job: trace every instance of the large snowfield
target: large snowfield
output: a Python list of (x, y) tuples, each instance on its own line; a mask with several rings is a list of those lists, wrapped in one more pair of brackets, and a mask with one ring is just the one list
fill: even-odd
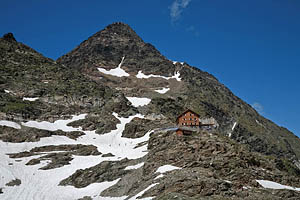
[[(76, 170), (88, 168), (96, 165), (106, 160), (111, 161), (121, 160), (122, 158), (135, 159), (145, 156), (147, 153), (147, 145), (136, 148), (137, 144), (148, 140), (152, 131), (150, 131), (144, 136), (140, 138), (132, 139), (121, 137), (126, 124), (136, 117), (143, 118), (144, 116), (139, 114), (125, 118), (118, 117), (116, 113), (112, 114), (121, 122), (117, 125), (117, 129), (102, 135), (96, 134), (95, 131), (84, 131), (80, 128), (74, 128), (67, 125), (69, 123), (86, 117), (86, 114), (77, 115), (68, 120), (58, 120), (53, 123), (32, 121), (20, 124), (8, 121), (0, 121), (0, 126), (7, 126), (19, 129), (24, 126), (52, 131), (58, 130), (62, 130), (66, 132), (73, 131), (80, 131), (86, 134), (74, 140), (64, 136), (55, 136), (44, 138), (37, 142), (11, 143), (0, 141), (0, 187), (3, 193), (0, 196), (0, 200), (52, 200), (56, 199), (63, 200), (73, 200), (81, 198), (85, 196), (90, 196), (94, 199), (99, 200), (111, 199), (118, 200), (126, 199), (127, 196), (115, 198), (103, 197), (99, 196), (102, 191), (117, 183), (119, 179), (110, 182), (94, 183), (84, 188), (79, 189), (72, 186), (59, 186), (60, 181), (72, 175)], [(70, 164), (62, 167), (48, 170), (38, 170), (51, 161), (44, 161), (37, 165), (24, 165), (30, 160), (47, 154), (47, 152), (41, 155), (15, 159), (9, 158), (8, 154), (29, 151), (35, 147), (50, 145), (63, 145), (65, 144), (74, 144), (93, 145), (97, 147), (98, 151), (104, 154), (108, 153), (112, 153), (115, 157), (89, 156), (74, 156)], [(7, 183), (16, 179), (21, 179), (21, 185), (12, 187), (6, 186)], [(142, 167), (143, 163), (130, 167), (133, 169)], [(133, 199), (143, 194), (146, 190), (135, 197), (130, 198)]]

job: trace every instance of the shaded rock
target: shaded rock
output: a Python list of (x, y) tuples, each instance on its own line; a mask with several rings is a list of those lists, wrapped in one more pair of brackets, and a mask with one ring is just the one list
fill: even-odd
[(116, 156), (111, 153), (106, 153), (108, 154), (103, 154), (102, 157), (113, 157)]
[(82, 170), (82, 169), (78, 170), (72, 175), (66, 179), (62, 180), (59, 185), (65, 186), (66, 185), (71, 185), (77, 188), (82, 188), (88, 186), (89, 184), (98, 182), (98, 183), (106, 181), (112, 181), (117, 179), (125, 175), (130, 172), (128, 170), (124, 170), (128, 161), (127, 159), (124, 159), (120, 161), (104, 161), (97, 165), (93, 167)]
[(134, 118), (130, 123), (126, 124), (125, 129), (122, 133), (122, 137), (133, 138), (138, 138), (144, 136), (149, 130), (153, 130), (161, 126), (161, 121), (151, 120), (146, 119)]
[(16, 38), (15, 40), (13, 33), (8, 33), (3, 35), (3, 39), (10, 42), (16, 42)]
[(89, 196), (84, 196), (83, 198), (77, 199), (80, 200), (91, 200), (93, 199)]
[(76, 139), (85, 134), (82, 132), (76, 131), (68, 132), (64, 132), (60, 130), (54, 131), (50, 131), (32, 128), (26, 127), (21, 128), (23, 129), (16, 129), (9, 127), (4, 126), (0, 126), (0, 139), (6, 142), (22, 143), (23, 142), (34, 142), (38, 141), (42, 138), (46, 137), (50, 137), (53, 135), (57, 135), (66, 136), (72, 139)]
[(11, 181), (10, 182), (5, 184), (5, 185), (10, 187), (17, 186), (21, 185), (21, 180), (20, 179), (16, 179)]

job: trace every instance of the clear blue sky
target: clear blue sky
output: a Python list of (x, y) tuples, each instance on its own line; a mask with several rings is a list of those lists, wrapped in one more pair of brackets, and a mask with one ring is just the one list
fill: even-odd
[(278, 124), (288, 128), (300, 137), (300, 108), (299, 104), (300, 94), (300, 1), (296, 0), (169, 0), (154, 0), (150, 1), (134, 0), (127, 1), (119, 0), (102, 1), (96, 0), (83, 1), (79, 0), (57, 0), (13, 0), (7, 1), (1, 0), (0, 15), (1, 21), (0, 34), (13, 32), (17, 40), (30, 46), (48, 57), (55, 59), (71, 50), (81, 42), (110, 23), (121, 21), (130, 25), (145, 41), (153, 44), (163, 55), (172, 60), (184, 61), (203, 70), (207, 71), (215, 76), (238, 96), (258, 109), (265, 116)]

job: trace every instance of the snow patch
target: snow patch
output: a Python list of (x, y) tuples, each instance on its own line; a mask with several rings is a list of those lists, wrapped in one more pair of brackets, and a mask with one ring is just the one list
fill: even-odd
[(154, 180), (164, 177), (164, 176), (165, 175), (161, 174), (156, 177), (155, 178)]
[(180, 63), (182, 65), (185, 63), (183, 62), (173, 61), (173, 63), (174, 65), (178, 63)]
[(126, 97), (132, 104), (134, 107), (144, 106), (149, 104), (151, 101), (152, 100), (148, 98), (132, 97)]
[(232, 131), (228, 133), (228, 137), (231, 137), (232, 136), (232, 132), (233, 132), (237, 124), (237, 122), (235, 122), (232, 127), (231, 130)]
[(0, 122), (0, 126), (5, 126), (17, 129), (21, 129), (21, 127), (18, 123), (10, 121), (5, 120), (1, 120)]
[(32, 98), (28, 97), (24, 97), (23, 100), (24, 101), (35, 101), (39, 99), (38, 97)]
[(174, 73), (175, 74), (171, 77), (167, 77), (159, 75), (152, 75), (154, 74), (146, 75), (142, 73), (144, 72), (140, 71), (139, 71), (137, 75), (136, 76), (136, 77), (141, 79), (146, 78), (144, 79), (151, 78), (162, 78), (168, 80), (174, 78), (178, 81), (181, 81), (181, 78), (179, 78), (180, 74), (179, 71)]
[(245, 186), (241, 187), (245, 190), (247, 190), (251, 188), (246, 186)]
[(260, 122), (256, 119), (257, 120), (255, 120), (257, 124), (265, 128), (265, 126)]
[(237, 122), (235, 122), (232, 128), (232, 130), (233, 132), (237, 124)]
[(109, 70), (103, 69), (105, 68), (98, 68), (99, 71), (105, 74), (106, 74), (119, 77), (126, 77), (130, 76), (126, 71), (121, 68), (122, 65), (124, 61), (125, 57), (122, 57), (122, 59), (120, 63), (117, 68)]
[(143, 166), (144, 164), (144, 162), (131, 166), (127, 166), (124, 170), (128, 170), (137, 169)]
[(85, 118), (87, 114), (82, 114), (80, 115), (74, 115), (73, 114), (72, 119), (64, 120), (58, 120), (53, 123), (45, 121), (40, 122), (34, 121), (29, 121), (25, 123), (22, 122), (22, 125), (25, 126), (40, 129), (44, 130), (53, 131), (61, 130), (65, 132), (78, 131), (82, 131), (82, 129), (80, 128), (74, 128), (66, 125), (68, 124), (75, 121)]
[(232, 182), (228, 180), (223, 180), (227, 183), (232, 184)]
[(280, 184), (272, 181), (264, 180), (255, 180), (263, 187), (269, 189), (285, 189), (297, 191), (300, 191), (300, 188), (293, 187)]
[(156, 171), (156, 173), (164, 173), (175, 170), (182, 169), (182, 168), (170, 165), (166, 165), (159, 167)]
[[(142, 191), (138, 193), (138, 194), (128, 200), (135, 200), (139, 197), (143, 195), (145, 192), (149, 190), (153, 187), (159, 183), (155, 183), (153, 184), (152, 184)], [(154, 198), (155, 197), (149, 197), (145, 198), (140, 199), (142, 200), (150, 200)]]
[(166, 92), (170, 90), (170, 88), (161, 88), (163, 89), (155, 90), (155, 91), (161, 94), (165, 94)]

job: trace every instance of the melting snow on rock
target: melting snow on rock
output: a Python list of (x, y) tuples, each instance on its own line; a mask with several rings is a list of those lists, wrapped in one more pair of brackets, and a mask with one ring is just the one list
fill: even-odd
[(272, 181), (264, 180), (256, 180), (262, 187), (270, 189), (285, 189), (297, 191), (300, 191), (300, 188), (293, 187), (285, 185), (280, 184)]
[[(66, 125), (70, 122), (85, 118), (86, 114), (74, 116), (68, 120), (58, 120), (53, 123), (47, 122), (40, 122), (30, 121), (21, 125), (25, 126), (52, 131), (57, 130), (61, 130), (66, 132), (76, 130), (86, 134), (74, 140), (64, 136), (55, 136), (42, 138), (37, 142), (9, 143), (0, 141), (0, 172), (1, 176), (0, 181), (0, 186), (3, 192), (0, 196), (0, 199), (6, 200), (29, 199), (42, 199), (46, 200), (59, 199), (78, 199), (86, 196), (90, 196), (94, 199), (109, 199), (98, 195), (104, 190), (117, 183), (119, 179), (109, 182), (94, 183), (84, 188), (76, 188), (72, 186), (59, 186), (60, 181), (70, 176), (78, 169), (85, 169), (96, 165), (104, 161), (114, 161), (126, 158), (131, 159), (136, 159), (147, 155), (147, 144), (136, 148), (137, 145), (148, 140), (152, 131), (150, 131), (142, 137), (133, 139), (121, 137), (126, 124), (136, 117), (143, 118), (144, 116), (139, 114), (125, 118), (118, 117), (116, 113), (112, 114), (121, 122), (117, 125), (117, 129), (105, 134), (100, 135), (95, 133), (95, 131), (84, 131), (80, 128), (73, 128)], [(40, 164), (27, 166), (25, 164), (33, 158), (38, 158), (45, 154), (22, 158), (17, 160), (9, 158), (8, 154), (29, 151), (33, 148), (42, 146), (53, 145), (66, 145), (69, 144), (74, 144), (93, 145), (97, 147), (98, 151), (104, 154), (108, 153), (112, 153), (115, 157), (102, 157), (101, 155), (93, 156), (73, 156), (73, 160), (69, 164), (62, 167), (48, 170), (38, 170), (47, 164), (47, 161), (42, 161)], [(2, 126), (9, 126), (15, 128), (20, 128), (20, 125), (14, 122), (4, 121), (0, 121)], [(21, 185), (13, 187), (9, 187), (4, 184), (16, 179), (21, 179)], [(119, 199), (124, 199), (128, 197), (120, 197)], [(140, 167), (136, 165), (130, 167)]]
[[(145, 192), (149, 190), (153, 187), (159, 183), (155, 183), (149, 186), (145, 189), (136, 195), (129, 199), (130, 200), (135, 200), (139, 197), (143, 195)], [(147, 198), (140, 199), (143, 200), (150, 200), (153, 198), (151, 197)]]
[(23, 126), (25, 126), (39, 129), (51, 131), (61, 130), (65, 132), (78, 131), (82, 131), (82, 129), (80, 128), (75, 128), (68, 126), (67, 125), (67, 124), (75, 121), (80, 120), (85, 118), (87, 114), (83, 114), (76, 116), (72, 116), (72, 119), (64, 120), (58, 120), (53, 123), (45, 121), (40, 122), (34, 121), (29, 121), (25, 123), (22, 123)]
[(160, 167), (156, 170), (156, 173), (164, 173), (175, 170), (180, 169), (182, 168), (170, 165), (165, 165)]
[(28, 97), (24, 97), (23, 100), (24, 101), (35, 101), (39, 99), (38, 97), (32, 98)]
[(127, 166), (125, 169), (125, 170), (129, 170), (141, 168), (144, 164), (144, 162), (131, 166)]
[(173, 61), (173, 63), (174, 65), (178, 63), (180, 63), (182, 65), (185, 63), (183, 62)]
[(156, 173), (160, 173), (161, 174), (154, 179), (157, 179), (163, 177), (163, 174), (167, 172), (175, 170), (182, 169), (182, 168), (170, 165), (164, 165), (160, 167), (156, 170)]
[(229, 132), (228, 137), (231, 137), (232, 136), (232, 132), (233, 132), (237, 124), (237, 122), (235, 122), (232, 127), (231, 132)]
[(103, 69), (105, 68), (98, 68), (99, 71), (105, 74), (106, 74), (119, 77), (126, 77), (130, 76), (126, 71), (121, 68), (122, 65), (124, 61), (125, 57), (122, 57), (122, 59), (120, 63), (117, 68), (109, 70)]
[(163, 89), (155, 90), (155, 91), (161, 94), (165, 94), (166, 92), (170, 90), (170, 88), (161, 88)]
[(141, 79), (143, 78), (147, 79), (148, 78), (162, 78), (168, 80), (173, 78), (177, 80), (177, 81), (181, 81), (181, 78), (179, 78), (180, 74), (179, 72), (175, 72), (173, 76), (171, 77), (167, 77), (159, 75), (152, 75), (154, 74), (146, 75), (142, 73), (144, 72), (140, 71), (139, 71), (137, 75), (136, 76), (136, 77)]
[(17, 129), (21, 129), (21, 127), (18, 123), (10, 121), (5, 120), (1, 120), (0, 122), (0, 126), (5, 126)]
[(149, 104), (151, 101), (152, 100), (148, 98), (134, 97), (126, 97), (132, 104), (134, 107), (144, 106)]

